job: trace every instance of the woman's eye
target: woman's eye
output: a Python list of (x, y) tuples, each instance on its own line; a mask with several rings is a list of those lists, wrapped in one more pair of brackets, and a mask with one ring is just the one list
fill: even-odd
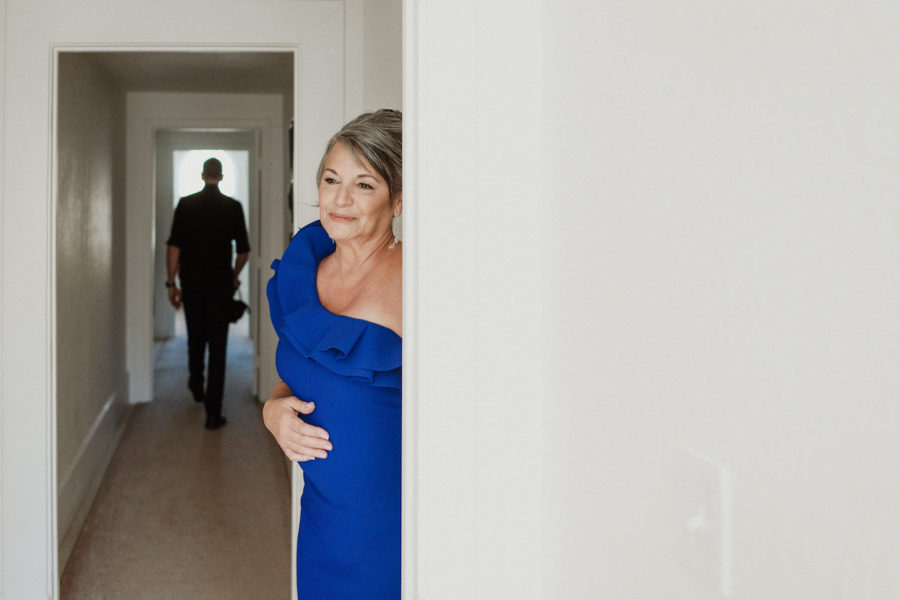
[(375, 188), (369, 184), (361, 182), (359, 185), (362, 189), (371, 190)]
[(327, 178), (324, 178), (325, 183), (332, 184), (337, 183), (337, 181), (335, 178), (329, 177), (325, 177)]

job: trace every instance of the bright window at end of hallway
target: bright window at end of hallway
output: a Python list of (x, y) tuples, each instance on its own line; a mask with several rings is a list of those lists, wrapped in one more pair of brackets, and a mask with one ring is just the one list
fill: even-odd
[(196, 149), (188, 151), (175, 151), (173, 159), (175, 180), (174, 193), (174, 204), (181, 197), (192, 194), (203, 188), (201, 174), (204, 161), (210, 158), (217, 158), (222, 164), (223, 179), (218, 187), (224, 195), (234, 197), (241, 197), (240, 190), (246, 188), (247, 182), (242, 180), (246, 175), (246, 169), (242, 174), (235, 163), (240, 161), (236, 154), (248, 154), (246, 152), (217, 149)]

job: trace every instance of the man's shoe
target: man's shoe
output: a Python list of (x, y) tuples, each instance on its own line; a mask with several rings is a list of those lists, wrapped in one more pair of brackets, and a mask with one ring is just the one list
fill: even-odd
[(226, 424), (227, 420), (225, 416), (221, 414), (215, 416), (207, 416), (205, 428), (209, 430), (214, 430)]

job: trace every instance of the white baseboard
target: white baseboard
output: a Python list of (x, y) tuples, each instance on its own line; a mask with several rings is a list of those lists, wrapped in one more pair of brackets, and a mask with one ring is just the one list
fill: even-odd
[(59, 562), (59, 572), (61, 576), (95, 497), (103, 480), (108, 465), (117, 447), (132, 408), (121, 393), (114, 393), (106, 402), (98, 414), (92, 426), (82, 442), (70, 467), (60, 480), (58, 500)]

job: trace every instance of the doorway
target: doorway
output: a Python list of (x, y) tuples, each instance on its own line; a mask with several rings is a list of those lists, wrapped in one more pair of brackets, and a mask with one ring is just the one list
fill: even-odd
[[(58, 457), (77, 458), (58, 447), (58, 426), (68, 420), (57, 408), (58, 390), (86, 387), (58, 371), (59, 339), (57, 276), (63, 269), (57, 260), (58, 185), (57, 136), (59, 58), (66, 53), (110, 52), (160, 55), (153, 78), (134, 70), (136, 82), (121, 85), (129, 93), (172, 92), (164, 85), (174, 72), (162, 58), (166, 53), (228, 54), (283, 53), (292, 61), (289, 77), (280, 78), (280, 85), (292, 87), (293, 97), (278, 114), (296, 115), (296, 206), (314, 201), (313, 177), (321, 143), (345, 121), (345, 107), (358, 107), (364, 96), (362, 17), (361, 2), (353, 13), (340, 2), (232, 3), (222, 10), (210, 11), (207, 3), (190, 1), (173, 4), (166, 12), (138, 2), (128, 14), (100, 3), (90, 7), (56, 0), (38, 5), (16, 0), (5, 13), (5, 67), (0, 74), (5, 92), (5, 117), (1, 124), (5, 138), (2, 235), (7, 258), (2, 271), (3, 365), (0, 416), (3, 422), (1, 479), (16, 484), (1, 486), (0, 505), (3, 509), (2, 563), (4, 596), (20, 598), (57, 597), (58, 570), (57, 551), (66, 530), (58, 515), (61, 476), (69, 469)], [(128, 172), (127, 189), (116, 191), (117, 205), (127, 204), (128, 254), (140, 254), (151, 277), (125, 291), (147, 297), (147, 313), (126, 315), (147, 324), (147, 348), (132, 348), (152, 356), (152, 220), (139, 220), (132, 230), (129, 214), (154, 211), (143, 195), (152, 185), (152, 154), (136, 167), (145, 173)], [(142, 374), (120, 368), (123, 403), (141, 401), (141, 387), (131, 385)], [(282, 200), (285, 196), (285, 179), (261, 184)], [(252, 95), (259, 92), (250, 76), (233, 83)], [(221, 123), (165, 123), (166, 127), (219, 127)], [(240, 110), (240, 114), (253, 121), (260, 111)], [(121, 343), (117, 343), (114, 356), (128, 358)], [(139, 144), (152, 150), (152, 132)], [(92, 476), (103, 468), (89, 468), (84, 471)], [(133, 136), (127, 136), (126, 143), (130, 155)], [(94, 418), (86, 417), (86, 429), (90, 429)], [(102, 306), (90, 305), (92, 311), (101, 312)], [(240, 125), (255, 128), (259, 122)]]
[[(59, 379), (54, 430), (57, 465), (56, 521), (60, 528), (59, 565), (64, 567), (126, 429), (133, 404), (153, 400), (153, 337), (174, 335), (174, 327), (168, 327), (161, 316), (172, 311), (153, 310), (155, 292), (164, 289), (153, 256), (164, 251), (175, 198), (185, 193), (176, 186), (176, 176), (188, 171), (195, 151), (209, 148), (228, 157), (224, 163), (235, 168), (231, 178), (240, 187), (229, 195), (245, 199), (252, 253), (244, 279), (244, 298), (253, 307), (246, 333), (254, 342), (250, 356), (254, 397), (258, 394), (261, 379), (267, 387), (274, 373), (274, 345), (269, 334), (259, 334), (260, 317), (266, 314), (259, 292), (261, 273), (283, 249), (292, 226), (287, 206), (288, 172), (288, 129), (294, 107), (294, 51), (201, 53), (73, 51), (58, 55), (55, 217), (56, 308), (56, 374)], [(250, 64), (255, 71), (255, 78), (240, 75)], [(189, 87), (171, 90), (174, 81)], [(232, 81), (232, 88), (222, 88), (222, 81)], [(165, 63), (166, 72), (155, 70)]]
[[(198, 191), (203, 186), (200, 175), (203, 161), (209, 158), (218, 158), (223, 166), (223, 179), (219, 186), (222, 193), (239, 201), (242, 206), (251, 249), (259, 245), (258, 152), (258, 130), (206, 131), (175, 129), (162, 129), (157, 132), (155, 142), (156, 185), (154, 307), (154, 340), (158, 342), (169, 339), (176, 335), (185, 336), (183, 311), (172, 311), (164, 283), (167, 277), (165, 260), (166, 246), (175, 206), (180, 198)], [(249, 313), (231, 327), (231, 334), (249, 338), (253, 342), (259, 339), (260, 316), (256, 266), (252, 254), (240, 279), (239, 295), (250, 307)], [(258, 344), (254, 343), (253, 394), (259, 396), (258, 372), (261, 359)]]

